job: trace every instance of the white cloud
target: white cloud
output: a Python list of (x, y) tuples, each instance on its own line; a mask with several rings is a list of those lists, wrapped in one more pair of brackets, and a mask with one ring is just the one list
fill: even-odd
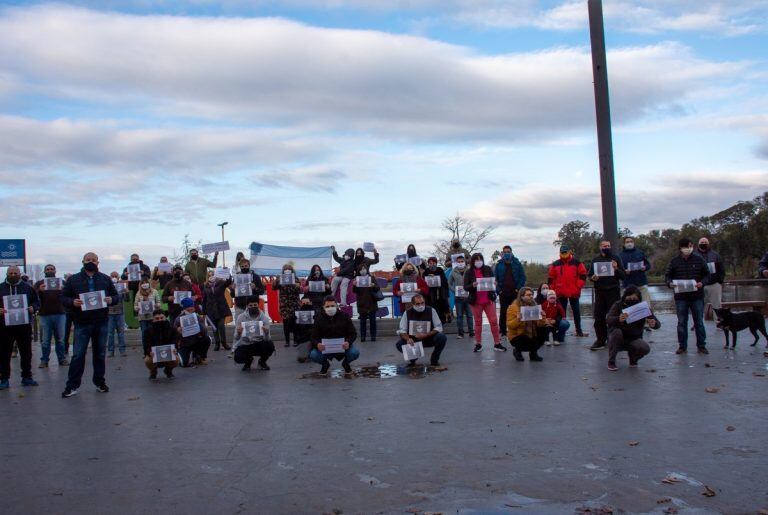
[(294, 189), (293, 188), (330, 192), (336, 189), (340, 181), (347, 179), (347, 173), (334, 168), (322, 166), (313, 166), (282, 170), (278, 170), (256, 174), (252, 178), (255, 184), (270, 188)]
[[(533, 53), (484, 56), (465, 48), (416, 37), (357, 30), (321, 29), (279, 19), (192, 18), (124, 15), (53, 6), (5, 10), (0, 20), (4, 43), (0, 49), (0, 73), (14, 73), (52, 95), (116, 103), (180, 115), (195, 115), (255, 124), (290, 125), (307, 130), (358, 131), (394, 139), (427, 140), (535, 138), (547, 133), (582, 129), (593, 124), (591, 63), (587, 48), (558, 48)], [(747, 66), (742, 63), (718, 63), (696, 58), (688, 49), (672, 43), (617, 50), (609, 54), (614, 120), (626, 123), (651, 112), (684, 101), (687, 96), (718, 81), (728, 81)]]

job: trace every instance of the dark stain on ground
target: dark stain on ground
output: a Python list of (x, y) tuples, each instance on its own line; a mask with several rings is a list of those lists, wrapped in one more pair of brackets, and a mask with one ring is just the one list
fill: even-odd
[(435, 373), (440, 373), (446, 371), (448, 367), (420, 365), (410, 366), (406, 364), (399, 365), (395, 364), (381, 364), (377, 363), (376, 365), (366, 365), (353, 369), (353, 373), (345, 374), (342, 369), (336, 368), (331, 370), (325, 375), (315, 372), (300, 375), (299, 379), (344, 379), (363, 378), (384, 379), (404, 376), (414, 379), (418, 379), (426, 377)]

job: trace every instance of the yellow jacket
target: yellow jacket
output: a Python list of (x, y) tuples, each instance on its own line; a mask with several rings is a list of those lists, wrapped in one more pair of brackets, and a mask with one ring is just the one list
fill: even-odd
[(546, 322), (544, 319), (533, 322), (524, 322), (520, 320), (521, 316), (520, 301), (519, 299), (513, 302), (508, 308), (506, 317), (507, 331), (507, 338), (511, 340), (516, 337), (525, 334), (525, 324), (531, 323), (535, 323), (537, 327), (543, 327)]

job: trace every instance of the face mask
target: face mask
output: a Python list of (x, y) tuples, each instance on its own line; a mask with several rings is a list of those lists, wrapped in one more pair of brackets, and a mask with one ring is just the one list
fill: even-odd
[(702, 251), (707, 251), (709, 247), (709, 245), (707, 244), (699, 244), (699, 249)]
[(99, 269), (98, 268), (97, 264), (92, 262), (86, 262), (88, 263), (84, 263), (83, 267), (85, 271), (90, 272), (95, 272)]
[(422, 305), (414, 305), (413, 307), (415, 311), (420, 312), (424, 312), (426, 307), (424, 304), (420, 304)]
[(454, 248), (459, 248), (460, 246), (460, 244), (458, 243), (453, 243), (452, 246)]
[(428, 265), (430, 266), (428, 267), (430, 271), (435, 271), (437, 267), (435, 264), (430, 264), (432, 265)]
[(113, 283), (117, 283), (118, 282), (118, 278), (114, 277), (111, 278), (111, 279)]
[(637, 304), (640, 302), (640, 299), (631, 299), (627, 298), (624, 303), (625, 305), (629, 306)]
[(348, 255), (344, 255), (344, 259), (346, 260), (350, 260), (352, 258)]
[(681, 251), (684, 256), (688, 256), (692, 253), (693, 249), (689, 247), (681, 249)]
[(405, 275), (407, 276), (411, 276), (415, 275), (415, 271), (411, 269), (409, 269), (405, 271)]
[(323, 309), (327, 315), (331, 317), (335, 316), (335, 315), (337, 312), (337, 307), (327, 307)]
[(173, 274), (174, 278), (178, 280), (182, 278), (182, 273), (180, 272), (176, 272)]
[(364, 268), (360, 270), (361, 275), (366, 275), (368, 274), (368, 270)]
[(139, 259), (137, 258), (135, 259), (131, 259), (131, 264), (139, 264)]
[(483, 267), (484, 263), (483, 261), (476, 261), (474, 264), (475, 268), (479, 269)]
[(633, 250), (635, 247), (634, 243), (628, 243), (626, 244), (625, 245), (625, 249), (629, 250)]
[(194, 261), (198, 259), (198, 255), (194, 255), (190, 256), (190, 259)]
[(258, 316), (259, 312), (259, 308), (257, 307), (255, 308), (248, 308), (248, 311), (249, 315), (254, 316)]
[(359, 253), (355, 256), (358, 258), (362, 258), (363, 256), (364, 255)]
[(150, 285), (145, 283), (141, 285), (141, 289), (145, 290), (149, 290), (150, 289)]
[(168, 325), (168, 321), (167, 320), (164, 320), (160, 321), (153, 321), (152, 325), (154, 329), (158, 330), (163, 328), (164, 326)]
[(250, 267), (241, 267), (241, 272), (244, 273), (248, 273), (250, 269), (248, 268)]
[(611, 249), (609, 248), (602, 248), (601, 251), (602, 254), (606, 256), (609, 256), (611, 253)]
[(502, 255), (504, 260), (507, 261), (511, 260), (512, 256), (512, 254), (510, 253), (503, 253)]
[(21, 280), (19, 279), (21, 278), (13, 276), (15, 277), (7, 277), (7, 282), (10, 284), (16, 284)]
[(320, 277), (321, 273), (319, 270), (318, 270), (314, 272), (314, 277)]
[(55, 272), (45, 272), (45, 277), (50, 278), (55, 277)]
[(466, 263), (462, 262), (457, 262), (455, 266), (456, 266), (457, 269), (461, 270), (465, 269), (466, 265)]
[(545, 297), (546, 297), (549, 291), (549, 289), (543, 288), (540, 291), (541, 295)]

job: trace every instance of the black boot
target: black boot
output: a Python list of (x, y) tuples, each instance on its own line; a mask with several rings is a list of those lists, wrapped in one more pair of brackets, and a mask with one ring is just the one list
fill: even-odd
[(320, 374), (323, 375), (327, 374), (330, 367), (330, 361), (326, 359), (323, 363), (320, 372)]
[(263, 358), (258, 360), (258, 365), (261, 370), (270, 370), (270, 368), (264, 359)]
[(346, 374), (348, 374), (352, 373), (352, 369), (350, 364), (345, 358), (342, 362), (342, 366)]
[(543, 361), (543, 358), (538, 355), (537, 351), (532, 351), (529, 353), (529, 357), (530, 361), (535, 362), (539, 362)]
[(514, 348), (513, 352), (513, 356), (514, 356), (516, 360), (521, 362), (524, 361), (524, 358), (521, 352), (516, 348)]

